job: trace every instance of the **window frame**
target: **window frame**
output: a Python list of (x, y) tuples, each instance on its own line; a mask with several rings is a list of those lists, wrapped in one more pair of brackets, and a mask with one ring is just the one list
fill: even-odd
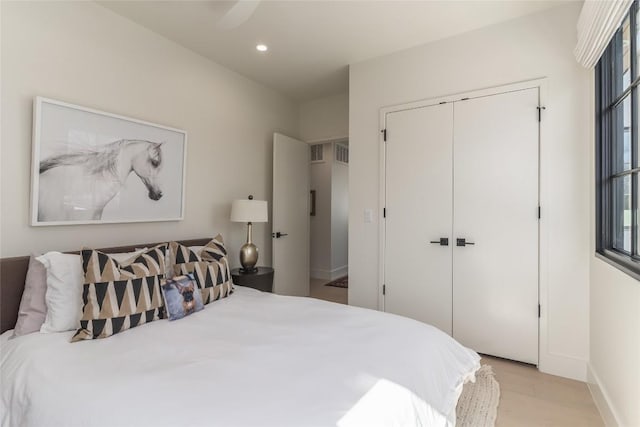
[[(595, 186), (596, 210), (595, 214), (596, 236), (596, 252), (608, 262), (640, 281), (640, 249), (638, 219), (638, 207), (640, 195), (638, 189), (640, 172), (638, 122), (640, 118), (638, 111), (638, 97), (640, 89), (640, 68), (637, 42), (638, 32), (637, 26), (638, 4), (635, 0), (620, 26), (601, 57), (595, 69)], [(631, 175), (630, 184), (630, 202), (631, 218), (630, 231), (631, 243), (629, 252), (616, 247), (616, 234), (614, 228), (616, 212), (614, 186), (616, 179), (624, 179), (626, 175)], [(630, 97), (630, 159), (631, 163), (629, 169), (618, 171), (616, 167), (619, 156), (624, 156), (624, 131), (620, 136), (618, 120), (624, 119), (624, 106), (618, 112), (618, 106), (624, 103), (627, 97)], [(629, 20), (630, 82), (629, 87), (623, 90), (623, 51), (622, 34), (626, 20)], [(621, 211), (624, 219), (624, 205)]]

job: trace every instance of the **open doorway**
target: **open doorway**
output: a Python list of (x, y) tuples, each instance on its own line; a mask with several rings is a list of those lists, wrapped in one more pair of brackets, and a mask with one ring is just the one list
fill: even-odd
[(335, 302), (347, 304), (348, 270), (348, 187), (349, 145), (348, 138), (318, 142), (310, 145), (311, 154), (310, 177), (311, 198), (310, 227), (310, 296)]

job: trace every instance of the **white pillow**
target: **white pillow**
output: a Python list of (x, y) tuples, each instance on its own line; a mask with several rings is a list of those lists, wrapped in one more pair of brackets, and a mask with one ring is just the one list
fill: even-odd
[(58, 252), (49, 252), (36, 258), (46, 267), (47, 287), (45, 298), (47, 309), (45, 320), (40, 329), (40, 333), (49, 333), (60, 332), (77, 329), (82, 312), (82, 292), (84, 276), (80, 255), (66, 254)]
[[(81, 256), (72, 254), (65, 254), (58, 252), (50, 252), (35, 258), (45, 266), (46, 272), (47, 287), (45, 298), (47, 309), (45, 320), (40, 329), (40, 333), (47, 333), (62, 332), (70, 330), (76, 330), (79, 326), (83, 306), (82, 295), (84, 279)], [(145, 248), (132, 252), (108, 254), (119, 262), (125, 261), (147, 250)]]

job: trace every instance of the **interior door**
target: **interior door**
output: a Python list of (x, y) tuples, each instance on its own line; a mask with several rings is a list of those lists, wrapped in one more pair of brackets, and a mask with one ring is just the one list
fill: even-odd
[(538, 209), (539, 125), (536, 108), (539, 104), (538, 88), (513, 92), (456, 102), (454, 108), (454, 203), (453, 310), (453, 336), (464, 345), (479, 352), (534, 364), (538, 363)]
[(310, 151), (307, 143), (274, 132), (273, 149), (273, 168), (272, 245), (274, 276), (274, 293), (286, 295), (309, 296), (309, 269), (310, 232), (309, 225), (309, 179)]
[(451, 283), (452, 279), (452, 248), (451, 244), (452, 222), (452, 157), (453, 107), (450, 103), (390, 113), (386, 116), (387, 137), (385, 159), (386, 179), (385, 259), (384, 274), (385, 292), (384, 303), (385, 311), (407, 316), (433, 325), (451, 335), (452, 305)]

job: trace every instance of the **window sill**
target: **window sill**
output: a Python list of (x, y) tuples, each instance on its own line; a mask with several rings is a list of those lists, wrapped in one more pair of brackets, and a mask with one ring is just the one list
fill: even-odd
[(596, 258), (600, 259), (637, 280), (640, 281), (640, 263), (632, 260), (627, 256), (622, 255), (610, 250), (602, 250), (600, 251), (596, 251)]

